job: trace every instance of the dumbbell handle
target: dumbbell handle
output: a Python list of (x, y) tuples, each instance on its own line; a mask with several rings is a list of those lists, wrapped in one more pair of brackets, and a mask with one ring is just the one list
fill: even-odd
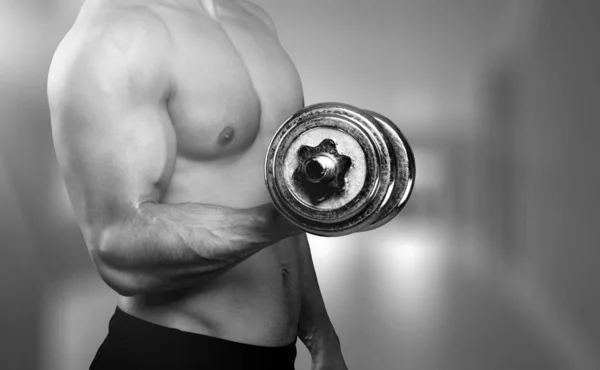
[(330, 181), (334, 178), (338, 171), (338, 164), (336, 159), (328, 153), (318, 153), (305, 160), (302, 165), (302, 171), (308, 182), (315, 183), (322, 183)]

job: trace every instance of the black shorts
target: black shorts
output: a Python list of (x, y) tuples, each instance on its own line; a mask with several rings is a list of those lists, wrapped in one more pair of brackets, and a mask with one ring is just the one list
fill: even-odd
[(240, 343), (165, 327), (142, 320), (128, 314), (117, 308), (109, 323), (109, 333), (98, 350), (89, 370), (121, 369), (136, 370), (201, 370), (208, 369), (212, 370), (261, 369), (293, 370), (296, 354), (295, 342), (283, 347), (264, 347)]

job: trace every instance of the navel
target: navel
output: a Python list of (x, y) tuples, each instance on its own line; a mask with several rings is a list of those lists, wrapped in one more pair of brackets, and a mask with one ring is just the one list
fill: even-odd
[(225, 146), (229, 144), (233, 139), (235, 135), (235, 129), (230, 126), (226, 126), (221, 132), (219, 135), (218, 140), (218, 144), (222, 146)]

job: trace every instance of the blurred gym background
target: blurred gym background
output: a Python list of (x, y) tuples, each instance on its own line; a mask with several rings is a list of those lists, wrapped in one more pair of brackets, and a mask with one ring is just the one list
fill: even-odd
[[(385, 370), (600, 369), (600, 260), (598, 191), (600, 184), (597, 143), (600, 138), (600, 2), (593, 0), (257, 0), (274, 18), (282, 41), (303, 77), (307, 104), (336, 100), (376, 110), (392, 118), (405, 133), (417, 154), (417, 181), (413, 197), (401, 215), (386, 227), (372, 232), (335, 239), (311, 238), (317, 272), (329, 311), (341, 340), (350, 370)], [(104, 336), (117, 299), (94, 271), (68, 203), (53, 151), (45, 86), (51, 54), (76, 17), (81, 0), (0, 0), (0, 368), (4, 370), (85, 370)], [(301, 344), (296, 369), (309, 369), (310, 357)]]

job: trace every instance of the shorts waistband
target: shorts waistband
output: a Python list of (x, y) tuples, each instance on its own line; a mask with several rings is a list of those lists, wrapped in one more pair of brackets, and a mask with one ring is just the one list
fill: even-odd
[(125, 312), (121, 308), (117, 307), (109, 323), (109, 335), (114, 335), (127, 342), (133, 341), (138, 343), (147, 341), (152, 342), (160, 341), (165, 342), (176, 343), (197, 349), (207, 348), (210, 352), (216, 355), (220, 353), (226, 354), (235, 353), (243, 356), (245, 354), (252, 356), (283, 357), (296, 356), (296, 340), (286, 346), (274, 347), (269, 347), (237, 342), (211, 336), (183, 331), (178, 329), (162, 326), (136, 317)]

